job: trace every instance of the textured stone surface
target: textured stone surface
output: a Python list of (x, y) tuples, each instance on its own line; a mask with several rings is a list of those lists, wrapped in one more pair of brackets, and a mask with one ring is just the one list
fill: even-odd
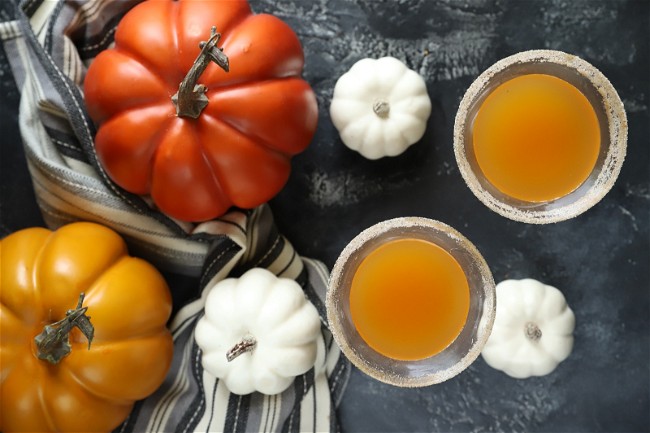
[[(488, 367), (481, 358), (462, 374), (440, 385), (421, 389), (399, 389), (371, 380), (355, 369), (340, 409), (343, 431), (443, 431), (466, 432), (495, 431), (649, 431), (649, 330), (648, 227), (650, 206), (648, 132), (650, 84), (648, 3), (616, 1), (442, 1), (424, 0), (292, 1), (253, 1), (254, 9), (273, 13), (288, 21), (301, 37), (307, 55), (305, 76), (316, 89), (321, 110), (320, 123), (315, 141), (307, 152), (296, 158), (290, 184), (272, 204), (282, 228), (302, 253), (322, 259), (331, 267), (340, 251), (358, 232), (385, 218), (412, 215), (434, 218), (454, 226), (475, 243), (487, 259), (496, 279), (531, 277), (559, 287), (576, 313), (575, 347), (572, 355), (549, 376), (518, 381)], [(615, 187), (598, 205), (574, 220), (546, 226), (535, 226), (509, 221), (489, 211), (468, 191), (457, 169), (452, 151), (452, 132), (455, 113), (462, 95), (476, 76), (495, 61), (520, 51), (539, 48), (556, 49), (580, 56), (600, 69), (614, 84), (626, 106), (630, 126), (628, 156)], [(387, 55), (397, 57), (425, 78), (434, 109), (424, 138), (399, 157), (370, 162), (344, 147), (329, 119), (328, 108), (335, 82), (357, 59)], [(299, 223), (290, 223), (300, 214)]]
[[(355, 370), (339, 410), (343, 431), (357, 432), (451, 431), (456, 432), (508, 431), (649, 431), (650, 294), (649, 289), (650, 156), (648, 143), (650, 118), (649, 2), (643, 1), (554, 0), (550, 1), (448, 0), (252, 0), (254, 11), (272, 13), (287, 21), (299, 35), (306, 53), (305, 77), (317, 91), (321, 120), (311, 148), (294, 159), (294, 169), (288, 185), (272, 203), (280, 227), (301, 253), (322, 260), (331, 267), (342, 248), (360, 231), (380, 220), (400, 216), (415, 215), (438, 219), (462, 231), (483, 253), (496, 279), (531, 277), (560, 288), (576, 314), (575, 346), (572, 355), (549, 376), (518, 381), (488, 367), (480, 358), (466, 372), (443, 384), (421, 389), (399, 389), (374, 381)], [(627, 157), (617, 184), (601, 203), (574, 220), (546, 226), (535, 226), (509, 221), (489, 211), (469, 191), (458, 172), (451, 147), (454, 116), (462, 95), (477, 74), (499, 59), (519, 51), (538, 48), (559, 49), (579, 56), (598, 67), (614, 84), (625, 104), (630, 126)], [(395, 56), (425, 77), (433, 107), (424, 138), (399, 157), (369, 162), (344, 146), (329, 119), (328, 108), (335, 82), (357, 59), (387, 55)], [(1, 200), (0, 219), (2, 234), (40, 222), (15, 127), (18, 93), (9, 81), (7, 61), (0, 55)], [(6, 17), (9, 3), (0, 1), (0, 18)]]

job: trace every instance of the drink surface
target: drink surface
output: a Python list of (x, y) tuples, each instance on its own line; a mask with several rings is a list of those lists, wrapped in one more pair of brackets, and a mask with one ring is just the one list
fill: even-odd
[(426, 358), (442, 351), (458, 336), (466, 321), (469, 309), (469, 287), (465, 274), (456, 260), (446, 251), (433, 243), (417, 239), (399, 239), (388, 242), (370, 253), (361, 263), (353, 278), (350, 294), (350, 304), (352, 319), (360, 335), (371, 348), (387, 357), (400, 360), (414, 360)]
[(512, 197), (529, 202), (546, 202), (565, 196), (580, 186), (588, 177), (595, 165), (600, 147), (600, 127), (594, 110), (588, 100), (577, 88), (560, 78), (543, 74), (529, 74), (514, 78), (498, 86), (482, 103), (473, 124), (472, 139), (475, 154), (479, 167), (489, 182), (502, 192)]

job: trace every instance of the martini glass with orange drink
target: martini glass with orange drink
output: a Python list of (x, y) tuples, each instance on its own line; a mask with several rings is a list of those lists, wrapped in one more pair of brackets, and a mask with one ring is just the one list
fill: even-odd
[(441, 222), (419, 217), (404, 217), (381, 222), (363, 231), (346, 246), (333, 267), (327, 298), (328, 319), (335, 339), (343, 352), (358, 368), (375, 379), (397, 386), (412, 387), (431, 385), (449, 379), (462, 371), (475, 360), (490, 333), (495, 313), (495, 296), (494, 281), (487, 264), (473, 244), (457, 231)]
[(496, 63), (477, 78), (467, 91), (460, 104), (456, 118), (454, 134), (454, 149), (460, 172), (473, 193), (489, 208), (508, 218), (528, 223), (549, 223), (563, 221), (581, 214), (600, 201), (613, 185), (618, 175), (626, 153), (627, 121), (623, 105), (615, 89), (602, 73), (582, 59), (559, 51), (535, 50), (515, 54)]

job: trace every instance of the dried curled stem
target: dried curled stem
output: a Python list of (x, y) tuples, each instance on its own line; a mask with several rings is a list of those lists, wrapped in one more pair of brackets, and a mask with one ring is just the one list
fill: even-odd
[(199, 43), (200, 52), (197, 58), (181, 83), (180, 83), (178, 92), (171, 97), (172, 101), (176, 108), (177, 116), (183, 117), (198, 118), (202, 111), (208, 104), (208, 99), (205, 94), (207, 87), (201, 84), (196, 84), (199, 78), (211, 62), (215, 62), (219, 66), (225, 71), (229, 72), (229, 59), (217, 45), (222, 35), (216, 31), (216, 27), (212, 26), (209, 41), (203, 41)]
[(230, 362), (239, 356), (245, 353), (250, 352), (254, 349), (257, 343), (254, 337), (248, 336), (243, 338), (243, 339), (232, 347), (226, 354), (227, 361)]
[(78, 328), (88, 340), (88, 348), (89, 350), (94, 336), (94, 327), (90, 321), (90, 317), (86, 315), (88, 307), (82, 307), (85, 294), (81, 293), (79, 297), (78, 303), (75, 309), (67, 310), (65, 318), (49, 325), (45, 326), (42, 332), (37, 335), (34, 339), (36, 345), (38, 358), (49, 362), (55, 365), (72, 352), (69, 342), (69, 334), (74, 327)]

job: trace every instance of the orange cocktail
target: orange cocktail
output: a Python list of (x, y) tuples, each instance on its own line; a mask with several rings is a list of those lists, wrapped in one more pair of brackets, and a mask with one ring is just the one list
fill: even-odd
[(487, 264), (475, 246), (459, 232), (442, 222), (420, 217), (403, 217), (380, 222), (364, 230), (348, 243), (339, 256), (331, 272), (326, 302), (328, 320), (333, 337), (347, 358), (363, 372), (383, 382), (402, 387), (426, 386), (442, 382), (460, 373), (477, 358), (492, 328), (495, 312), (495, 284)]
[(574, 191), (587, 179), (594, 168), (600, 149), (601, 132), (596, 114), (588, 99), (574, 86), (557, 77), (544, 74), (526, 74), (511, 79), (501, 84), (489, 94), (480, 106), (473, 124), (472, 139), (475, 156), (479, 167), (488, 181), (506, 195), (528, 202), (545, 202), (557, 199)]
[(615, 183), (626, 155), (627, 121), (623, 103), (609, 80), (594, 66), (574, 55), (554, 50), (529, 50), (501, 59), (479, 75), (465, 92), (457, 111), (454, 128), (454, 152), (460, 173), (474, 195), (490, 209), (512, 220), (528, 223), (545, 224), (569, 220), (588, 210), (603, 198)]
[(389, 241), (371, 252), (360, 264), (353, 277), (350, 292), (350, 311), (356, 329), (370, 347), (387, 357), (400, 360), (414, 360), (427, 358), (444, 350), (460, 333), (467, 319), (470, 296), (468, 282), (460, 265), (450, 254), (438, 245), (424, 240), (407, 238)]

